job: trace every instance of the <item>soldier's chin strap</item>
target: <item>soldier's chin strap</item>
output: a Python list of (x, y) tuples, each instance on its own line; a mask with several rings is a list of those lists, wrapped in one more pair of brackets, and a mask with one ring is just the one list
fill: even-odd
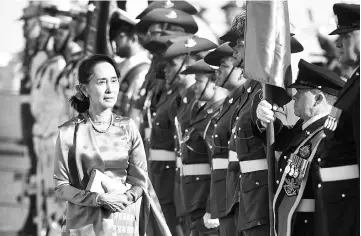
[(222, 84), (220, 87), (224, 87), (224, 86), (228, 80), (230, 76), (233, 72), (236, 67), (240, 67), (243, 62), (243, 59), (242, 59), (237, 66), (233, 66), (233, 67)]
[(180, 67), (169, 84), (171, 86), (172, 86), (175, 80), (181, 71), (185, 63), (188, 59), (190, 55), (190, 53), (189, 51), (186, 55), (186, 57), (184, 58)]
[[(202, 96), (203, 97), (206, 90), (210, 82), (210, 78), (208, 76), (207, 82), (203, 90), (202, 91), (202, 92), (198, 100), (202, 100)], [(212, 74), (211, 76), (213, 76)]]

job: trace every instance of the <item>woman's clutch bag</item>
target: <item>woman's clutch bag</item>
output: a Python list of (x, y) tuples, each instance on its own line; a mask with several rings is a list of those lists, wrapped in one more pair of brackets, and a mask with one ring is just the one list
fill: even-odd
[(88, 183), (86, 189), (87, 190), (91, 192), (101, 193), (105, 193), (105, 191), (102, 185), (102, 183), (111, 188), (107, 190), (112, 190), (116, 189), (124, 193), (128, 190), (127, 189), (126, 185), (121, 182), (121, 180), (113, 179), (108, 176), (102, 172), (96, 169), (93, 169)]

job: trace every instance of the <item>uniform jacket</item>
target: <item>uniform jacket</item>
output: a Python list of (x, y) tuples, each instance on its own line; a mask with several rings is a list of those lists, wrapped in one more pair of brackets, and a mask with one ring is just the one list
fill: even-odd
[(44, 62), (38, 69), (32, 87), (30, 98), (31, 111), (36, 121), (33, 127), (33, 135), (46, 138), (56, 134), (58, 125), (63, 123), (69, 118), (65, 115), (67, 107), (62, 95), (56, 90), (56, 82), (59, 75), (63, 70), (66, 64), (65, 60), (62, 55), (57, 55)]
[[(175, 139), (175, 150), (177, 158), (181, 161), (181, 143), (179, 142), (182, 138), (184, 132), (186, 128), (188, 128), (191, 118), (193, 110), (198, 110), (197, 101), (195, 98), (194, 89), (189, 88), (185, 96), (182, 100), (179, 108), (177, 112), (177, 118), (179, 122), (180, 134), (176, 133), (177, 139)], [(176, 208), (177, 216), (181, 216), (186, 214), (186, 209), (184, 201), (184, 195), (183, 190), (181, 187), (181, 173), (178, 164), (177, 164), (175, 180), (174, 188), (175, 190), (174, 197), (174, 201)]]
[[(210, 139), (205, 139), (205, 131), (204, 127), (208, 124), (214, 114), (219, 111), (224, 99), (222, 100), (215, 102), (206, 109), (205, 110), (206, 105), (202, 106), (193, 116), (188, 127), (185, 131), (183, 138), (182, 153), (182, 161), (183, 165), (194, 164), (208, 164), (211, 169), (211, 151), (210, 149), (211, 143), (209, 143)], [(201, 217), (205, 214), (207, 207), (209, 210), (209, 203), (210, 183), (211, 175), (193, 175), (191, 176), (182, 176), (182, 189), (184, 193), (184, 197), (186, 212), (190, 213), (196, 210), (202, 210), (197, 214), (202, 214)]]
[(149, 70), (150, 65), (150, 61), (146, 53), (140, 53), (133, 56), (123, 61), (119, 66), (120, 71), (121, 75), (120, 82), (120, 90), (118, 96), (117, 105), (116, 103), (115, 111), (120, 115), (128, 117), (132, 106), (134, 106), (136, 102), (139, 98), (139, 94), (140, 88), (144, 82), (146, 75)]
[[(238, 175), (233, 177), (233, 181), (240, 180), (236, 184), (241, 188), (233, 194), (234, 198), (240, 198), (239, 221), (239, 225), (240, 229), (247, 229), (259, 225), (268, 223), (268, 177), (267, 170), (263, 170), (245, 173), (242, 173), (238, 166), (237, 172), (233, 173)], [(252, 124), (251, 120), (252, 112), (252, 104), (254, 97), (259, 95), (261, 87), (260, 83), (251, 79), (249, 84), (244, 86), (244, 90), (236, 117), (236, 122), (232, 129), (232, 136), (229, 147), (237, 152), (238, 161), (244, 161), (260, 159), (265, 159), (266, 155), (262, 139), (255, 137), (252, 132)]]
[[(154, 118), (151, 133), (151, 138), (150, 149), (162, 150), (174, 153), (175, 143), (176, 136), (173, 134), (175, 133), (174, 120), (177, 111), (180, 104), (181, 100), (178, 90), (174, 88), (164, 92), (157, 105), (156, 114)], [(176, 162), (174, 161), (150, 161), (151, 179), (161, 204), (172, 203), (174, 199), (173, 198)]]
[[(228, 146), (231, 134), (231, 130), (229, 128), (231, 118), (234, 112), (238, 105), (241, 95), (242, 85), (233, 92), (233, 94), (226, 98), (223, 104), (219, 115), (217, 116), (216, 121), (213, 126), (214, 130), (212, 136), (211, 135), (212, 141), (211, 149), (212, 151), (212, 159), (220, 158), (228, 160)], [(227, 172), (227, 168), (221, 169), (213, 170), (211, 176), (211, 197), (212, 195), (211, 205), (217, 206), (217, 210), (215, 211), (215, 215), (212, 215), (213, 218), (220, 218), (226, 216), (228, 212), (228, 204), (226, 200), (226, 195), (227, 188), (226, 184)]]
[[(89, 180), (91, 170), (97, 169), (103, 172), (110, 177), (119, 179), (123, 184), (127, 183), (131, 185), (129, 190), (137, 201), (142, 196), (142, 206), (139, 211), (139, 231), (140, 235), (171, 235), (162, 215), (159, 204), (151, 184), (148, 178), (146, 161), (144, 149), (140, 135), (135, 125), (131, 120), (117, 116), (114, 117), (114, 122), (106, 135), (114, 135), (115, 139), (112, 139), (118, 144), (107, 150), (100, 150), (95, 142), (94, 131), (86, 115), (82, 115), (67, 122), (59, 128), (59, 134), (56, 147), (56, 159), (54, 172), (55, 188), (55, 195), (61, 199), (68, 201), (66, 221), (66, 235), (112, 235), (112, 224), (107, 220), (111, 217), (111, 213), (97, 206), (96, 199), (97, 193), (90, 192), (85, 190)], [(154, 234), (155, 229), (158, 233)]]
[[(360, 116), (360, 77), (359, 79), (360, 68), (358, 68), (352, 76), (346, 83), (340, 92), (337, 100), (334, 106), (342, 111), (341, 115), (338, 118), (338, 124), (335, 131), (325, 130), (326, 137), (322, 143), (324, 151), (322, 154), (318, 163), (319, 167), (324, 168), (358, 164), (359, 168), (360, 158), (359, 154), (360, 148), (359, 144)], [(323, 182), (319, 179), (316, 180), (320, 186), (317, 192), (317, 196), (320, 201), (317, 213), (323, 227), (318, 229), (317, 235), (359, 235), (359, 214), (360, 198), (359, 189), (360, 183), (358, 178), (339, 181)]]
[(66, 65), (62, 72), (59, 75), (56, 82), (56, 86), (58, 93), (59, 91), (60, 96), (63, 96), (63, 100), (67, 105), (66, 114), (70, 120), (73, 117), (77, 116), (77, 112), (72, 108), (69, 101), (70, 99), (76, 92), (75, 86), (79, 83), (78, 80), (78, 69), (82, 60), (81, 61), (83, 54), (80, 50), (80, 52), (74, 53), (69, 60)]
[[(280, 235), (284, 235), (280, 231), (287, 221), (287, 216), (284, 215), (289, 213), (288, 208), (284, 206), (285, 202), (289, 202), (291, 198), (293, 198), (299, 195), (300, 182), (291, 182), (297, 179), (287, 176), (281, 187), (282, 177), (287, 168), (292, 153), (294, 153), (302, 142), (317, 130), (322, 127), (327, 117), (323, 116), (313, 122), (303, 129), (302, 126), (303, 121), (299, 120), (293, 127), (284, 125), (277, 121), (275, 125), (276, 136), (275, 151), (281, 151), (282, 153), (278, 161), (278, 167), (276, 170), (276, 186), (278, 189), (279, 193), (277, 193), (274, 201), (275, 207), (274, 211), (276, 230)], [(291, 219), (291, 235), (320, 235), (316, 233), (317, 226), (322, 228), (315, 212), (307, 212), (295, 210)], [(302, 196), (302, 200), (314, 200), (315, 204), (318, 205), (318, 199), (316, 198), (317, 186), (317, 163), (321, 153), (324, 151), (321, 144), (317, 149), (312, 161), (309, 165), (310, 169), (305, 188)], [(317, 147), (316, 146), (313, 138), (304, 143), (296, 154), (304, 160), (309, 158), (312, 149)], [(323, 134), (322, 129), (318, 135)]]

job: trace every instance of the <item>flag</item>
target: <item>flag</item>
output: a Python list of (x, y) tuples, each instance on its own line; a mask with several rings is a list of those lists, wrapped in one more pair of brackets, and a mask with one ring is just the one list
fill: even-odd
[(275, 0), (273, 1), (247, 1), (246, 5), (247, 15), (246, 22), (245, 45), (245, 62), (244, 71), (245, 77), (267, 84), (282, 88), (282, 90), (277, 90), (278, 98), (274, 102), (280, 106), (285, 104), (290, 101), (290, 97), (284, 92), (279, 93), (279, 91), (285, 91), (288, 85), (292, 83), (291, 62), (290, 27), (287, 1), (281, 0)]

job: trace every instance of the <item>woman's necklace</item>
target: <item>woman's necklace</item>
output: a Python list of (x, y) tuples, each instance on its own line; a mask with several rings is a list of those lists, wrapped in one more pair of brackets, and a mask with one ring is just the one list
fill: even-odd
[(99, 133), (106, 133), (109, 129), (111, 126), (113, 122), (113, 115), (111, 115), (111, 118), (108, 126), (105, 130), (101, 130), (97, 128), (96, 127), (93, 122), (90, 116), (89, 111), (87, 114), (94, 130)]

